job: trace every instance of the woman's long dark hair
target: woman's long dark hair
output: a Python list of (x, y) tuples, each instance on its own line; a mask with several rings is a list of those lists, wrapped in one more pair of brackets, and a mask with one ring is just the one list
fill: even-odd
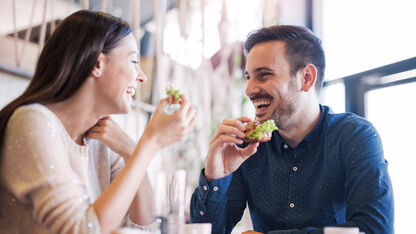
[(0, 112), (0, 149), (2, 149), (7, 123), (14, 111), (20, 106), (33, 103), (38, 103), (47, 104), (62, 101), (72, 96), (82, 85), (90, 74), (96, 63), (100, 53), (108, 53), (118, 45), (119, 41), (132, 32), (128, 23), (121, 19), (104, 13), (87, 10), (82, 10), (74, 13), (67, 17), (58, 25), (56, 29), (47, 41), (39, 57), (34, 76), (24, 93), (6, 106)]

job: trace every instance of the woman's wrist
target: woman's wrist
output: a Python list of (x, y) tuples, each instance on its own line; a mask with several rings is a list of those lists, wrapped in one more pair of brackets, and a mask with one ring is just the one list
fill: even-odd
[(128, 138), (129, 142), (127, 145), (128, 145), (126, 148), (124, 153), (123, 151), (123, 156), (126, 160), (127, 159), (131, 156), (133, 155), (135, 148), (136, 150), (137, 143), (135, 143), (132, 139)]
[(162, 148), (160, 145), (159, 141), (151, 134), (149, 135), (144, 132), (138, 143), (136, 148), (146, 149), (146, 151), (154, 152), (155, 153), (158, 151)]

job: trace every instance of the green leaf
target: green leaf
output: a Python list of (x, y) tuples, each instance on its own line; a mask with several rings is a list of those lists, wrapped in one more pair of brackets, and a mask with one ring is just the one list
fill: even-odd
[(275, 124), (274, 120), (267, 120), (260, 125), (256, 127), (256, 129), (248, 133), (247, 138), (251, 138), (252, 139), (254, 138), (260, 140), (262, 137), (264, 133), (269, 132), (273, 132), (273, 131), (278, 129)]
[(180, 98), (180, 91), (178, 90), (172, 89), (168, 89), (166, 92), (167, 95), (172, 96), (173, 96), (175, 100), (179, 100)]

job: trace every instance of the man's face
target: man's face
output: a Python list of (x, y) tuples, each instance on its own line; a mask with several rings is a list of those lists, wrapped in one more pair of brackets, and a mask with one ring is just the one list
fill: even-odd
[(274, 119), (278, 128), (284, 128), (289, 123), (290, 119), (296, 111), (297, 106), (301, 90), (300, 83), (297, 77), (291, 77), (290, 72), (290, 66), (285, 54), (285, 43), (281, 41), (269, 41), (256, 44), (251, 50), (247, 57), (246, 68), (245, 74), (248, 81), (246, 89), (246, 94), (251, 100), (255, 108), (256, 115), (256, 119), (261, 122), (270, 119)]

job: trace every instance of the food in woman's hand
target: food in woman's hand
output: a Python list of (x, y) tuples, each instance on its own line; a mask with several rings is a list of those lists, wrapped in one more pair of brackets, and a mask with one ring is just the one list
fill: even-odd
[(172, 97), (173, 101), (172, 105), (173, 104), (177, 104), (179, 102), (180, 98), (180, 91), (178, 89), (174, 89), (172, 85), (168, 85), (167, 90), (166, 88), (166, 93), (167, 95)]
[(261, 123), (257, 121), (253, 121), (249, 122), (245, 125), (246, 129), (244, 133), (245, 133), (245, 137), (242, 141), (250, 143), (257, 142), (266, 142), (270, 140), (272, 136), (273, 131), (278, 129), (275, 124), (274, 120), (268, 120), (262, 123)]
[(167, 87), (166, 92), (167, 95), (171, 97), (170, 99), (170, 103), (165, 107), (165, 113), (170, 114), (172, 114), (179, 110), (180, 106), (179, 102), (180, 100), (180, 92), (178, 89), (174, 89), (172, 85), (169, 84)]

